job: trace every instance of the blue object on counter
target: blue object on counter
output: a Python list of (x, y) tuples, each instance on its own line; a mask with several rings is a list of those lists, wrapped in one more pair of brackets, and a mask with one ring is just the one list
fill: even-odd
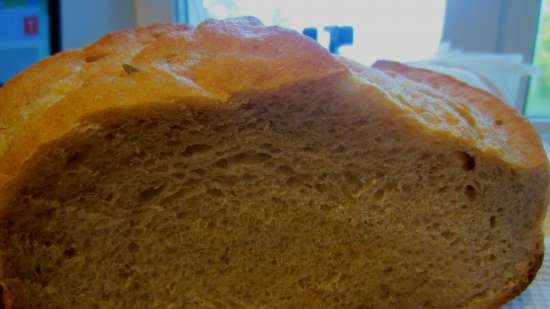
[(349, 26), (328, 26), (323, 29), (328, 31), (330, 35), (329, 51), (334, 54), (338, 54), (338, 50), (340, 46), (347, 45), (353, 45), (354, 39), (354, 35), (353, 27)]
[(317, 42), (318, 36), (317, 28), (312, 27), (308, 27), (303, 29), (302, 34), (311, 38)]

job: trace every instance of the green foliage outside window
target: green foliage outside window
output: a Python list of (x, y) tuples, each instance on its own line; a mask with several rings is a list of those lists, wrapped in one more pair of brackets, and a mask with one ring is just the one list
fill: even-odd
[(550, 0), (544, 1), (541, 13), (541, 22), (539, 26), (539, 31), (535, 56), (534, 64), (543, 71), (542, 75), (532, 78), (528, 95), (528, 99), (526, 109), (526, 114), (532, 116), (550, 116)]

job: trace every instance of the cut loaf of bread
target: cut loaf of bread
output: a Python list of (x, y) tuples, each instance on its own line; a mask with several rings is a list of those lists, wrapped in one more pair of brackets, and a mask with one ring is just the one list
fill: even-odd
[(543, 253), (541, 226), (548, 192), (548, 163), (540, 141), (529, 123), (495, 97), (444, 75), (391, 62), (378, 62), (372, 69), (331, 55), (310, 39), (290, 30), (264, 26), (253, 17), (204, 22), (196, 28), (179, 25), (157, 25), (114, 33), (82, 49), (60, 53), (29, 68), (0, 88), (0, 281), (3, 309), (118, 308), (261, 308), (480, 309), (497, 308), (523, 290), (537, 273)]

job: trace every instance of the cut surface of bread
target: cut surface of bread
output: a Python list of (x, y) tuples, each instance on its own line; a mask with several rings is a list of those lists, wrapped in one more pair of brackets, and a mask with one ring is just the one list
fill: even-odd
[(542, 260), (542, 225), (548, 186), (547, 160), (532, 126), (496, 98), (444, 75), (383, 61), (370, 68), (332, 56), (310, 40), (291, 31), (263, 25), (251, 18), (204, 22), (195, 29), (176, 25), (161, 25), (115, 33), (83, 49), (54, 56), (18, 76), (0, 90), (0, 309), (57, 308), (388, 308), (495, 309), (522, 291), (534, 277)]

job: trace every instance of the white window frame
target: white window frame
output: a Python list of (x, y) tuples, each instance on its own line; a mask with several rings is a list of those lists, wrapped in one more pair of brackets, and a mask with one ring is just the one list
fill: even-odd
[[(521, 54), (525, 62), (529, 63), (533, 62), (540, 19), (542, 0), (519, 1), (515, 0), (447, 0), (447, 4), (443, 40), (448, 40), (455, 47), (464, 51), (495, 53), (512, 53)], [(550, 117), (533, 116), (528, 118), (546, 142), (550, 144)], [(513, 105), (523, 114), (525, 110), (529, 81), (525, 77), (521, 84), (518, 96)], [(469, 35), (475, 30), (475, 37)], [(469, 22), (464, 23), (465, 19)]]

